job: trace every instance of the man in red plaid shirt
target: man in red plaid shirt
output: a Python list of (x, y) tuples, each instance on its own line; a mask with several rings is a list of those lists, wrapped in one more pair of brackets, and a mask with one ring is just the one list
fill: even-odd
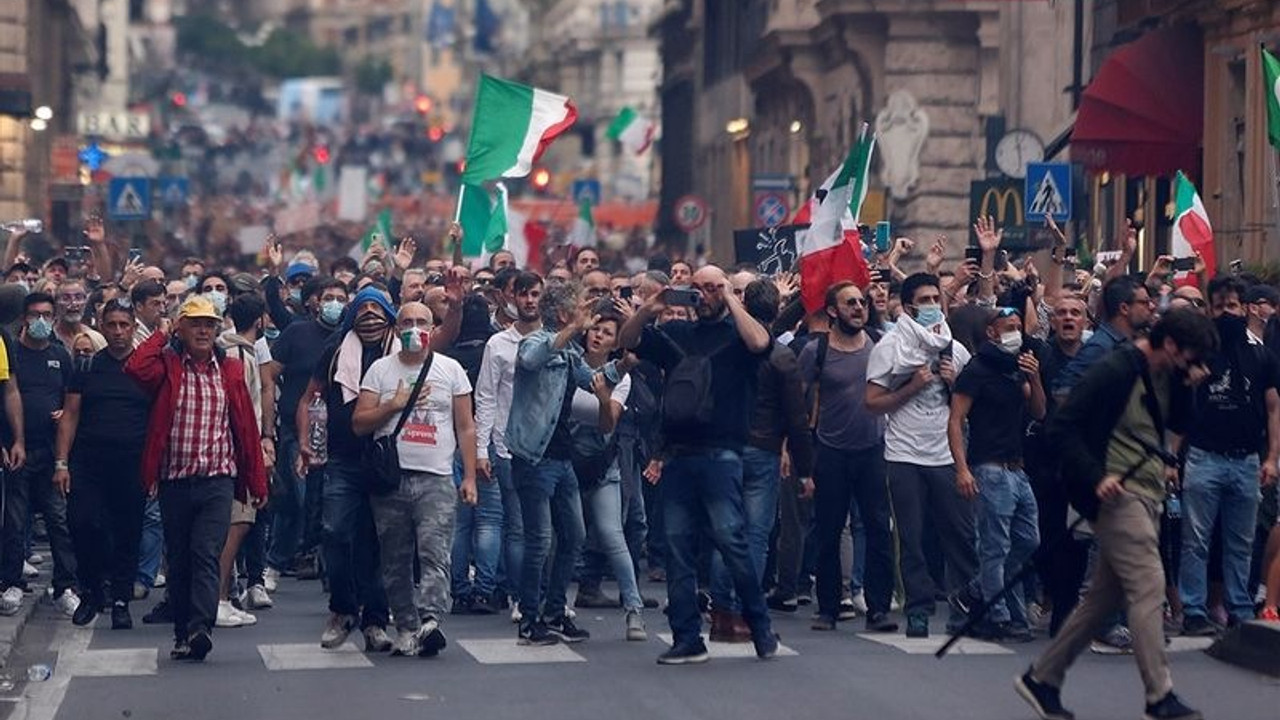
[(267, 484), (256, 420), (239, 360), (227, 357), (214, 347), (222, 320), (215, 307), (204, 296), (194, 296), (182, 304), (173, 341), (165, 332), (156, 332), (133, 353), (124, 369), (154, 398), (144, 450), (142, 478), (148, 494), (158, 493), (164, 526), (169, 572), (168, 599), (174, 614), (175, 645), (170, 657), (179, 660), (202, 661), (212, 648), (211, 631), (215, 621), (219, 591), (218, 558), (227, 536), (233, 496), (261, 508), (266, 502)]

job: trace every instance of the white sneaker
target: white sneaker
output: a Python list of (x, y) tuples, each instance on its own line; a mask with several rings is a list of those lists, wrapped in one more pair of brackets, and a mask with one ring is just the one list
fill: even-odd
[(518, 602), (513, 601), (511, 605), (511, 612), (510, 617), (512, 623), (521, 623), (523, 616), (520, 610)]
[(54, 603), (55, 607), (68, 616), (73, 616), (81, 601), (74, 591), (67, 587), (55, 600)]
[(29, 562), (24, 561), (23, 566), (23, 577), (28, 579), (37, 577), (40, 571)]
[(859, 592), (851, 598), (854, 609), (861, 615), (866, 615), (868, 611), (868, 607), (863, 592)]
[(44, 562), (44, 558), (39, 552), (34, 552), (28, 557), (27, 562), (33, 565), (40, 565)]
[(400, 630), (391, 650), (391, 656), (417, 656), (420, 647), (419, 635), (416, 631)]
[(232, 609), (234, 613), (242, 622), (242, 626), (251, 626), (256, 625), (257, 619), (255, 615), (236, 608), (233, 605)]
[(273, 607), (273, 601), (264, 585), (254, 585), (249, 587), (244, 596), (243, 604), (250, 609), (268, 609)]
[(265, 590), (269, 593), (273, 593), (277, 591), (280, 572), (274, 568), (267, 568), (264, 573), (264, 584)]
[(162, 588), (166, 587), (167, 581), (166, 576), (162, 573), (157, 573), (154, 580), (153, 584), (153, 588)]
[(21, 589), (17, 587), (10, 587), (0, 595), (0, 615), (9, 616), (15, 615), (20, 609), (23, 597), (23, 593)]
[(219, 601), (215, 623), (215, 626), (221, 628), (236, 628), (245, 625), (244, 621), (236, 610), (229, 601)]

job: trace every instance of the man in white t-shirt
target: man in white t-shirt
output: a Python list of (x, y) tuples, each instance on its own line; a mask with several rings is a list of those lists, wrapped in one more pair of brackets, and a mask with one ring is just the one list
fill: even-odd
[(951, 388), (971, 356), (961, 344), (953, 341), (942, 309), (940, 283), (936, 276), (920, 272), (905, 279), (901, 291), (904, 312), (897, 324), (874, 348), (868, 361), (866, 405), (872, 412), (887, 415), (885, 443), (889, 493), (899, 537), (899, 562), (906, 598), (907, 636), (927, 637), (934, 608), (935, 589), (922, 548), (925, 523), (936, 528), (946, 560), (948, 593), (952, 601), (951, 629), (960, 626), (978, 595), (974, 584), (977, 574), (974, 504), (964, 499), (957, 488), (954, 462), (947, 440)]
[[(460, 363), (430, 350), (429, 339), (433, 324), (431, 311), (421, 302), (409, 302), (400, 309), (397, 322), (401, 351), (375, 362), (364, 376), (352, 423), (357, 435), (390, 436), (408, 404), (424, 363), (430, 367), (396, 443), (402, 473), (399, 488), (390, 494), (370, 497), (380, 546), (383, 581), (399, 633), (391, 654), (434, 657), (447, 645), (440, 627), (440, 618), (450, 609), (450, 557), (457, 498), (472, 505), (476, 502), (476, 440), (471, 397), (472, 387)], [(421, 570), (421, 614), (415, 600), (413, 570), (415, 539)], [(463, 467), (463, 484), (457, 490), (453, 482), (453, 459), (460, 449)]]

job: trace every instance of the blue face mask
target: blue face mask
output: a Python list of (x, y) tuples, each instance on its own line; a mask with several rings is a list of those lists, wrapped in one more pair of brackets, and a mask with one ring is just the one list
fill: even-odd
[(226, 294), (220, 291), (215, 291), (206, 292), (204, 297), (208, 298), (220, 315), (225, 314), (227, 305), (228, 298)]
[(327, 325), (333, 326), (337, 325), (341, 318), (345, 305), (341, 301), (335, 300), (330, 300), (322, 303), (320, 311), (320, 320)]
[(280, 330), (273, 326), (265, 328), (264, 333), (265, 338), (269, 341), (273, 341), (278, 338), (280, 334)]
[(46, 340), (51, 336), (53, 328), (53, 322), (45, 318), (41, 317), (29, 322), (27, 332), (33, 339), (40, 340)]
[(935, 304), (916, 306), (916, 320), (918, 324), (925, 327), (929, 327), (940, 324), (944, 319), (941, 305)]
[(302, 292), (301, 288), (292, 288), (289, 293), (289, 299), (298, 304), (302, 304)]

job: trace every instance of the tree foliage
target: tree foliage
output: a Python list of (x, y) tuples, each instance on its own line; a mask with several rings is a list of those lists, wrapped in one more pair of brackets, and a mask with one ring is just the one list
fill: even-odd
[(342, 70), (341, 58), (336, 49), (316, 46), (306, 35), (283, 29), (276, 29), (259, 48), (247, 46), (239, 37), (234, 29), (213, 15), (197, 14), (176, 18), (178, 48), (180, 52), (198, 60), (213, 68), (230, 71), (253, 71), (272, 78), (281, 78), (340, 74)]
[(380, 96), (385, 86), (393, 78), (393, 70), (389, 62), (385, 59), (376, 59), (368, 57), (359, 60), (354, 69), (355, 87), (360, 93), (371, 96)]

